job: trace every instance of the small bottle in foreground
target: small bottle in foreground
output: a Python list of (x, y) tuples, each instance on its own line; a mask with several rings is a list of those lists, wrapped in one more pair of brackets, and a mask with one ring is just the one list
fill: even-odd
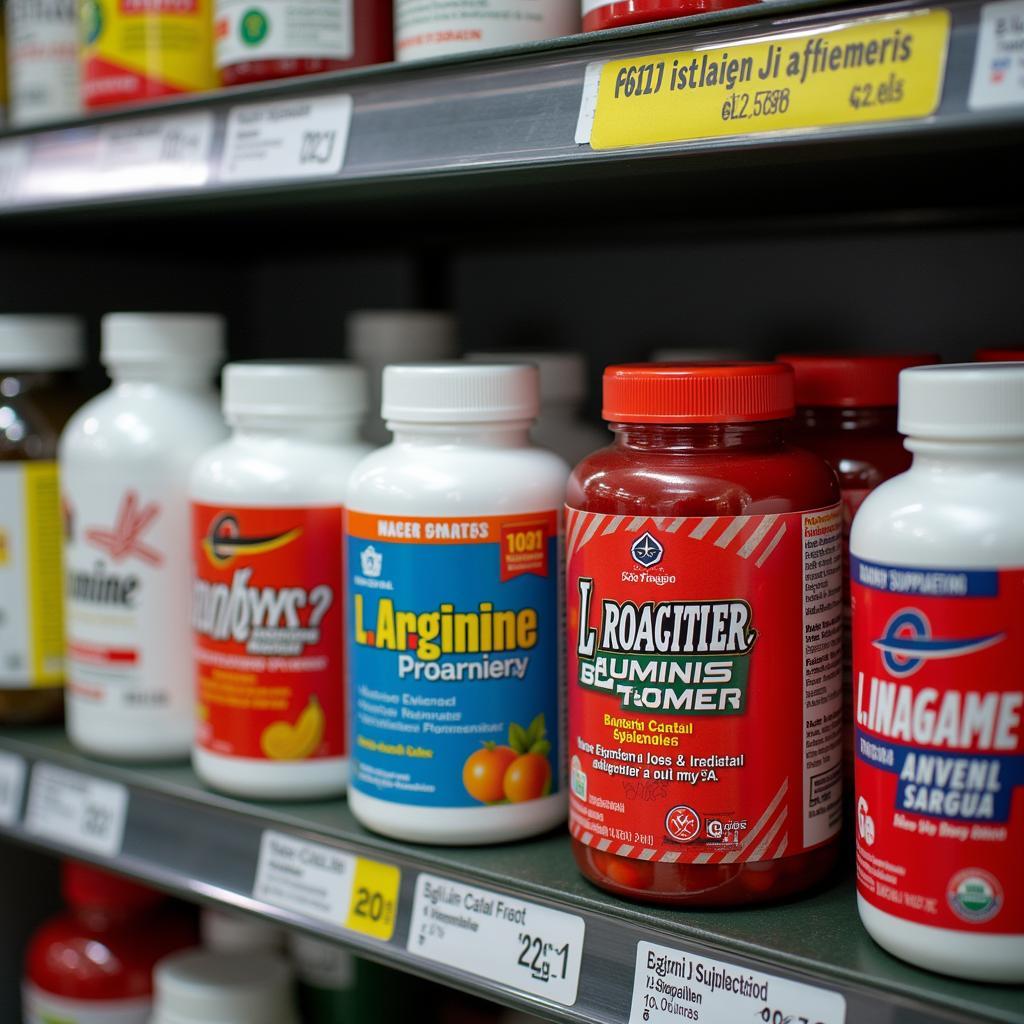
[(666, 904), (735, 905), (783, 898), (811, 887), (829, 873), (836, 859), (841, 815), (840, 725), (841, 577), (839, 489), (834, 474), (821, 458), (785, 442), (793, 407), (793, 371), (780, 363), (678, 365), (640, 364), (608, 367), (604, 379), (604, 413), (616, 438), (612, 446), (582, 461), (569, 480), (566, 515), (570, 792), (570, 829), (575, 860), (587, 879), (620, 896)]
[(62, 608), (64, 588), (60, 552), (62, 530), (56, 456), (60, 432), (81, 399), (68, 372), (78, 368), (84, 360), (84, 331), (81, 322), (71, 317), (0, 314), (0, 594), (0, 723), (16, 724), (58, 720), (63, 706), (64, 646)]
[(747, 5), (757, 0), (582, 0), (582, 25), (585, 32), (607, 29), (648, 22), (681, 17), (712, 11)]
[(70, 741), (89, 754), (115, 759), (149, 761), (186, 759), (194, 730), (194, 700), (189, 613), (191, 576), (188, 555), (190, 544), (187, 483), (194, 459), (226, 435), (211, 382), (224, 353), (223, 320), (215, 315), (113, 313), (103, 318), (101, 358), (112, 380), (110, 388), (84, 405), (70, 420), (60, 439), (59, 461), (65, 525), (67, 677), (66, 720)]
[(203, 455), (192, 472), (193, 564), (192, 620), (195, 642), (198, 717), (193, 762), (197, 774), (212, 786), (240, 796), (275, 799), (311, 799), (343, 794), (348, 773), (343, 678), (342, 519), (350, 470), (369, 450), (357, 438), (365, 408), (366, 378), (361, 369), (339, 362), (254, 362), (231, 363), (224, 370), (223, 409), (233, 432), (229, 440)]
[(1024, 650), (1024, 366), (959, 364), (908, 369), (900, 375), (899, 426), (914, 457), (911, 469), (878, 487), (862, 504), (851, 530), (854, 702), (857, 727), (856, 788), (858, 908), (866, 929), (886, 950), (921, 967), (976, 981), (1024, 982), (1024, 769), (1024, 690), (1021, 673)]
[(560, 510), (568, 468), (560, 458), (531, 444), (528, 433), (538, 410), (538, 373), (534, 366), (443, 363), (387, 367), (384, 376), (383, 413), (396, 439), (364, 460), (352, 474), (346, 525), (349, 705), (352, 709), (352, 777), (348, 802), (357, 820), (380, 833), (415, 842), (477, 844), (520, 839), (547, 830), (564, 819), (558, 544)]

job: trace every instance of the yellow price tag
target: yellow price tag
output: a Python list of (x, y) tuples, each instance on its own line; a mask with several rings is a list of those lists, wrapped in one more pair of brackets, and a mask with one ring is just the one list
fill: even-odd
[(590, 145), (599, 150), (782, 130), (927, 117), (935, 111), (940, 101), (950, 27), (950, 13), (940, 8), (780, 34), (750, 42), (608, 62), (601, 71)]
[(357, 858), (349, 912), (344, 926), (349, 929), (385, 941), (389, 941), (394, 932), (397, 912), (399, 888), (401, 875), (398, 867), (365, 859)]

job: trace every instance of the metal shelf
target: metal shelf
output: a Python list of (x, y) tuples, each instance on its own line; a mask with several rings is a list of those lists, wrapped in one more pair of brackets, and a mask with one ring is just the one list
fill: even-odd
[[(362, 830), (342, 802), (266, 805), (225, 798), (203, 788), (188, 767), (123, 767), (93, 761), (72, 750), (59, 729), (0, 731), (0, 835), (57, 853), (83, 857), (181, 894), (249, 911), (339, 942), (379, 960), (557, 1020), (623, 1024), (629, 1019), (638, 942), (657, 942), (686, 956), (711, 958), (720, 966), (765, 972), (783, 989), (790, 980), (843, 996), (847, 1023), (1024, 1022), (1024, 989), (973, 985), (918, 971), (888, 956), (872, 943), (858, 922), (850, 879), (804, 899), (772, 908), (744, 911), (671, 911), (626, 904), (591, 887), (577, 874), (564, 833), (517, 844), (478, 849), (418, 847), (391, 842)], [(527, 902), (533, 918), (555, 910), (579, 919), (585, 929), (577, 997), (545, 995), (545, 985), (525, 981), (528, 971), (497, 959), (480, 974), (461, 957), (427, 960), (409, 940), (425, 910), (415, 905), (417, 882), (423, 873)], [(395, 913), (354, 924), (347, 893), (335, 893), (350, 911), (302, 910), (270, 895), (263, 877), (267, 832), (287, 842), (320, 844), (322, 852), (357, 862), (356, 879), (377, 878), (386, 903), (390, 877)], [(85, 799), (99, 805), (100, 825), (81, 816)], [(54, 786), (54, 768), (66, 788), (57, 798), (44, 790)], [(66, 785), (68, 780), (94, 787), (92, 798)], [(704, 1009), (701, 1020), (726, 1021)], [(509, 940), (517, 947), (514, 925)]]
[[(986, 144), (1019, 147), (1024, 137), (1024, 102), (971, 110), (969, 104), (983, 5), (979, 0), (956, 0), (927, 8), (951, 12), (945, 67), (939, 74), (940, 99), (933, 113), (905, 120), (805, 126), (598, 150), (575, 140), (588, 67), (609, 60), (745, 42), (799, 31), (833, 31), (871, 19), (923, 9), (918, 1), (821, 8), (814, 0), (783, 0), (652, 27), (582, 36), (455, 61), (385, 66), (221, 92), (0, 138), (0, 216), (149, 204), (148, 209), (175, 211), (184, 203), (214, 211), (252, 203), (363, 201), (376, 189), (390, 188), (389, 195), (418, 196), (424, 183), (484, 178), (499, 171), (540, 184), (614, 177), (621, 185), (657, 165), (672, 173), (684, 160), (715, 159), (715, 167), (751, 168), (762, 158), (804, 147), (799, 160), (833, 163), (846, 143), (861, 157), (889, 147), (920, 154)], [(238, 119), (283, 111), (269, 103), (307, 109), (284, 142), (284, 162), (258, 155), (239, 156)], [(303, 143), (308, 150), (305, 164), (298, 153)], [(982, 190), (978, 202), (995, 201)]]

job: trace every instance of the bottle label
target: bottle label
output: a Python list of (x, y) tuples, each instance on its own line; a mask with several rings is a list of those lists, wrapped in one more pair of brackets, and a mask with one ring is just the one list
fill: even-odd
[(470, 49), (482, 49), (569, 35), (580, 30), (580, 0), (395, 0), (396, 54), (407, 59), (438, 56)]
[(187, 550), (188, 515), (180, 494), (157, 469), (134, 468), (132, 486), (125, 487), (123, 470), (92, 464), (80, 467), (70, 461), (62, 466), (65, 541), (67, 674), (69, 700), (122, 713), (160, 712), (179, 723), (192, 720), (193, 698), (190, 686), (190, 642), (188, 624), (189, 572), (181, 553)]
[(79, 36), (78, 9), (75, 0), (49, 0), (45, 4), (34, 0), (7, 0), (8, 64), (10, 84), (10, 102), (14, 118), (19, 125), (72, 116), (79, 112)]
[(85, 105), (90, 107), (134, 102), (217, 88), (213, 58), (211, 0), (84, 0), (81, 8), (82, 42), (82, 92)]
[(193, 582), (192, 610), (198, 690), (197, 744), (221, 756), (291, 761), (342, 757), (345, 752), (345, 717), (342, 645), (342, 511), (341, 507), (255, 508), (193, 504)]
[(458, 518), (387, 516), (348, 511), (346, 528), (349, 575), (349, 672), (353, 722), (353, 787), (379, 799), (418, 806), (473, 807), (540, 798), (561, 789), (561, 676), (559, 604), (558, 517), (554, 510), (522, 515)]
[(857, 876), (859, 895), (878, 909), (915, 923), (966, 932), (1024, 934), (1024, 875), (1019, 861), (1024, 840), (1024, 688), (1020, 671), (1024, 656), (1024, 570), (929, 569), (876, 563), (852, 557), (856, 747)]
[(29, 982), (25, 982), (22, 987), (22, 996), (24, 1024), (148, 1024), (152, 1014), (152, 999), (148, 997), (108, 1000), (72, 999), (52, 994)]
[(729, 517), (669, 517), (617, 516), (567, 509), (569, 690), (570, 830), (581, 843), (613, 854), (645, 860), (704, 864), (761, 861), (799, 854), (837, 835), (841, 817), (841, 583), (840, 510), (838, 505), (813, 512)]
[(54, 687), (63, 683), (63, 635), (61, 559), (61, 518), (56, 464), (50, 461), (0, 463), (0, 688)]
[(344, 61), (354, 57), (352, 0), (216, 0), (215, 42), (217, 67), (222, 68), (249, 61), (315, 59)]

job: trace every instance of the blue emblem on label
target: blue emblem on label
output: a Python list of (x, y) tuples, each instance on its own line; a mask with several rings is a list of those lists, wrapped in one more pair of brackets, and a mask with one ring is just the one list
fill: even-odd
[(890, 673), (898, 677), (909, 676), (918, 670), (925, 661), (936, 659), (947, 659), (959, 657), (981, 651), (1002, 641), (1006, 637), (1003, 632), (968, 638), (940, 638), (932, 636), (930, 623), (924, 613), (917, 609), (911, 608), (902, 610), (892, 617), (886, 626), (883, 636), (873, 641), (873, 645), (882, 652), (883, 662)]
[(631, 548), (631, 555), (636, 562), (644, 567), (649, 568), (659, 563), (664, 555), (664, 549), (660, 542), (649, 532), (645, 532), (642, 536), (635, 541)]

